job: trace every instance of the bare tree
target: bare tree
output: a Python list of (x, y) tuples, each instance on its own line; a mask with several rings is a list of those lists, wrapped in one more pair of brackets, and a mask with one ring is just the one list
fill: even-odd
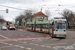
[(26, 10), (22, 13), (20, 13), (20, 15), (16, 17), (16, 19), (14, 20), (19, 21), (19, 25), (23, 25), (22, 19), (27, 19), (25, 18), (29, 17), (31, 22), (32, 20), (32, 15), (33, 11), (31, 10)]
[(62, 13), (63, 17), (65, 17), (67, 21), (68, 25), (68, 29), (70, 25), (71, 24), (73, 23), (71, 23), (74, 17), (74, 13), (70, 10), (66, 9), (62, 11), (64, 12)]
[(69, 22), (74, 18), (74, 13), (70, 10), (67, 9), (63, 10), (63, 14), (62, 12), (63, 17), (65, 17), (68, 23)]
[(32, 21), (32, 17), (33, 11), (31, 10), (25, 10), (23, 14), (24, 14), (25, 18), (29, 17), (30, 19), (30, 21)]
[(19, 25), (21, 26), (22, 19), (24, 15), (20, 14), (21, 15), (17, 16), (15, 20), (18, 21), (19, 21)]

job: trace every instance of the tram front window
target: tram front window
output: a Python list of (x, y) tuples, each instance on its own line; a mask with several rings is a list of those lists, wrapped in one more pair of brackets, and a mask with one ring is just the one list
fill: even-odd
[(56, 29), (66, 29), (66, 24), (64, 23), (56, 23)]

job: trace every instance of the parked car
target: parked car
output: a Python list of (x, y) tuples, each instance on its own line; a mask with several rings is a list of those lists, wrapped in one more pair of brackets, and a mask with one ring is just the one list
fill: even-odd
[(7, 27), (5, 26), (1, 26), (1, 30), (7, 30)]

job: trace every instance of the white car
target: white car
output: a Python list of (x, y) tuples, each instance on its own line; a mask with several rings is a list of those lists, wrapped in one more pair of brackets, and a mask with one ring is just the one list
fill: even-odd
[(7, 27), (6, 26), (2, 26), (1, 29), (2, 30), (7, 30)]

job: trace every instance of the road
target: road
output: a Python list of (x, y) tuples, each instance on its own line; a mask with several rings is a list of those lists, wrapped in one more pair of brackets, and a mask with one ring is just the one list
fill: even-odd
[(75, 32), (69, 31), (67, 31), (67, 35), (66, 39), (56, 38), (51, 38), (49, 34), (44, 33), (32, 32), (26, 31), (12, 30), (6, 30), (8, 31), (4, 30), (0, 30), (0, 50), (75, 50)]

